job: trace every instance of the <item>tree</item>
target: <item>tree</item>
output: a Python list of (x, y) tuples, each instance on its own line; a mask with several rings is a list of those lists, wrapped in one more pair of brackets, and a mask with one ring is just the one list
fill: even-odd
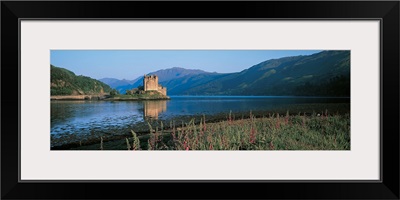
[(126, 90), (126, 94), (128, 95), (132, 95), (132, 90)]
[(115, 89), (112, 89), (110, 92), (111, 97), (112, 96), (114, 96), (120, 93)]

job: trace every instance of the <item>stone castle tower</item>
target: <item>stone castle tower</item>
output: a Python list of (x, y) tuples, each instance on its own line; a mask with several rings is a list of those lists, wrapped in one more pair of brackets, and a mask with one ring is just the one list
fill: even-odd
[(149, 75), (151, 76), (144, 75), (143, 83), (144, 91), (157, 91), (162, 94), (166, 96), (167, 95), (166, 88), (167, 87), (164, 87), (159, 84), (158, 83), (158, 76), (154, 75)]

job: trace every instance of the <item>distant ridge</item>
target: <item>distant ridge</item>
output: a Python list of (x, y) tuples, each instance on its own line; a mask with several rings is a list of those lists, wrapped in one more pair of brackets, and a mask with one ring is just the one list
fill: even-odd
[[(171, 80), (187, 76), (192, 76), (206, 73), (210, 73), (202, 70), (196, 69), (186, 69), (179, 67), (174, 67), (172, 68), (159, 70), (154, 72), (147, 73), (147, 75), (157, 75), (159, 78), (159, 82), (162, 84)], [(143, 85), (143, 76), (141, 76), (131, 81), (127, 80), (120, 80), (111, 78), (107, 78), (99, 79), (101, 81), (109, 85), (113, 88), (117, 89), (120, 93), (125, 93), (126, 90), (129, 90)]]
[[(350, 96), (350, 51), (321, 51), (321, 52), (305, 56), (293, 56), (267, 60), (251, 67), (240, 72), (223, 74), (206, 72), (201, 70), (194, 70), (175, 67), (173, 68), (160, 70), (147, 74), (155, 74), (159, 77), (159, 81), (163, 86), (167, 87), (169, 95), (269, 95), (318, 96)], [(143, 80), (138, 77), (134, 83), (113, 87), (122, 92), (140, 86)]]

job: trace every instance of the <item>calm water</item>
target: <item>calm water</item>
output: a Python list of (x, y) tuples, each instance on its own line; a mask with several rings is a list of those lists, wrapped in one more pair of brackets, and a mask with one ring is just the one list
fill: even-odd
[(291, 109), (295, 107), (303, 106), (312, 109), (316, 105), (335, 105), (339, 103), (350, 103), (350, 98), (334, 98), (300, 97), (276, 97), (270, 96), (266, 97), (240, 96), (214, 96), (210, 97), (188, 96), (171, 96), (171, 100), (147, 101), (51, 101), (51, 133), (52, 137), (56, 137), (61, 134), (94, 134), (91, 132), (99, 132), (104, 131), (104, 129), (116, 131), (129, 127), (134, 127), (138, 122), (142, 122), (146, 119), (151, 119), (170, 120), (180, 116), (197, 115), (211, 115), (221, 113), (259, 111), (269, 111), (279, 109)]

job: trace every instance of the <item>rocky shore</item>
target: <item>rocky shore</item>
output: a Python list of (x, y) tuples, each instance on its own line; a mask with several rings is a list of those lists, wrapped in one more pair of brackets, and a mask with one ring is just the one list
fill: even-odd
[(170, 97), (166, 96), (162, 97), (136, 97), (133, 96), (129, 97), (112, 97), (103, 99), (103, 100), (110, 101), (127, 101), (144, 100), (170, 100)]
[(103, 100), (109, 97), (106, 95), (53, 95), (49, 98), (52, 100)]
[(103, 95), (54, 95), (49, 98), (52, 100), (97, 100), (116, 101), (126, 101), (145, 100), (170, 100), (170, 97), (166, 96), (141, 96), (121, 95), (117, 96)]

